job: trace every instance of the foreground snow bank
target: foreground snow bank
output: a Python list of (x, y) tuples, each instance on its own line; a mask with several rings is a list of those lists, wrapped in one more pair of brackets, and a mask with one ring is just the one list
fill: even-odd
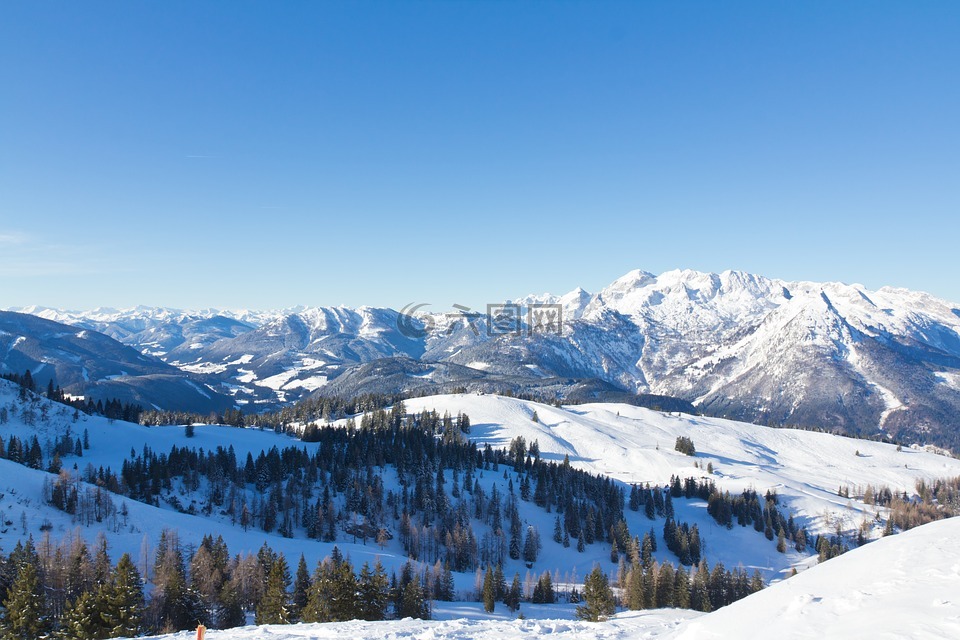
[(960, 517), (929, 524), (907, 532), (868, 544), (710, 614), (688, 622), (669, 636), (675, 640), (805, 638), (848, 640), (856, 638), (898, 639), (960, 638), (960, 523)]
[[(358, 622), (250, 627), (220, 631), (207, 631), (207, 640), (341, 640), (348, 638), (355, 640), (395, 640), (399, 639), (468, 640), (479, 638), (486, 640), (509, 640), (545, 636), (555, 640), (609, 640), (663, 638), (685, 621), (700, 615), (694, 612), (677, 610), (659, 610), (655, 611), (624, 613), (604, 623), (590, 623), (565, 620), (499, 620), (459, 619), (436, 621), (424, 621), (411, 619), (379, 622)], [(188, 640), (196, 637), (194, 632), (181, 633), (155, 637), (165, 640)]]

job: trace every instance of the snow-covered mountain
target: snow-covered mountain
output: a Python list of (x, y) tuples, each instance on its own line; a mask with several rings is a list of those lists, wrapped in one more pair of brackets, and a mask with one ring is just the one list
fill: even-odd
[(135, 403), (147, 408), (157, 407), (201, 412), (222, 411), (233, 405), (229, 398), (204, 385), (202, 381), (148, 354), (144, 354), (97, 331), (66, 325), (32, 315), (0, 311), (0, 374), (22, 374), (29, 369), (39, 389), (44, 389), (50, 381), (70, 394), (98, 400), (117, 399), (124, 403)]
[[(277, 405), (310, 393), (441, 392), (459, 386), (485, 391), (506, 390), (564, 397), (570, 386), (598, 380), (620, 391), (677, 397), (695, 404), (702, 412), (765, 424), (810, 426), (866, 434), (884, 433), (908, 441), (933, 441), (954, 447), (960, 440), (960, 306), (923, 293), (887, 287), (873, 292), (859, 285), (781, 281), (735, 271), (717, 274), (675, 270), (659, 275), (633, 270), (594, 295), (578, 288), (563, 296), (544, 294), (515, 299), (521, 323), (503, 328), (484, 315), (432, 314), (412, 318), (388, 309), (300, 308), (276, 312), (189, 312), (145, 308), (66, 313), (43, 309), (23, 310), (71, 324), (94, 328), (207, 380), (243, 404)], [(460, 381), (449, 367), (394, 376), (389, 383), (358, 368), (377, 359), (397, 357), (460, 366)], [(562, 311), (562, 330), (528, 324), (541, 305), (557, 305)], [(354, 367), (336, 388), (328, 384)]]

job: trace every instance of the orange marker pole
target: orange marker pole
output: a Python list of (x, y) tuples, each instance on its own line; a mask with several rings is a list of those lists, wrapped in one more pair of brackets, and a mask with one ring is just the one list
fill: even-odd
[(206, 627), (200, 623), (196, 630), (197, 633), (196, 640), (204, 640), (205, 636)]

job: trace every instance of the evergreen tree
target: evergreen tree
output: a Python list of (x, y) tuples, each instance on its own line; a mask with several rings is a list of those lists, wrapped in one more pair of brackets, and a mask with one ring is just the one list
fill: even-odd
[(110, 631), (110, 637), (132, 637), (138, 634), (141, 627), (144, 608), (143, 582), (139, 572), (128, 554), (123, 554), (114, 569), (111, 584), (106, 596), (105, 608), (102, 616)]
[(45, 601), (42, 586), (34, 563), (28, 562), (22, 565), (7, 594), (7, 599), (3, 602), (5, 613), (3, 621), (4, 633), (4, 640), (36, 640), (47, 630), (48, 623), (45, 613)]
[(489, 613), (493, 612), (495, 608), (496, 599), (496, 588), (492, 568), (488, 565), (483, 581), (482, 592), (482, 600), (484, 604), (484, 610)]
[(674, 597), (674, 590), (675, 574), (672, 564), (668, 562), (664, 562), (661, 566), (657, 576), (656, 603), (657, 608), (669, 608), (675, 606)]
[(495, 600), (502, 601), (507, 592), (507, 586), (504, 574), (502, 569), (502, 565), (498, 564), (494, 570), (493, 578), (495, 593)]
[(389, 582), (385, 570), (378, 560), (372, 572), (367, 563), (362, 566), (358, 585), (358, 593), (359, 597), (357, 617), (363, 620), (373, 621), (384, 620), (389, 599)]
[(301, 613), (301, 621), (306, 622), (330, 622), (329, 595), (332, 588), (331, 562), (319, 562), (314, 572), (306, 606)]
[(106, 596), (104, 587), (100, 586), (93, 590), (84, 591), (75, 602), (68, 604), (61, 621), (62, 632), (65, 637), (74, 640), (97, 640), (110, 637), (110, 629), (102, 616), (106, 605)]
[(335, 622), (352, 620), (358, 616), (358, 608), (357, 597), (358, 587), (351, 563), (341, 557), (337, 559), (338, 554), (334, 554), (331, 573), (331, 587), (328, 593), (329, 598), (330, 620)]
[(539, 604), (553, 604), (555, 601), (555, 594), (550, 573), (548, 572), (543, 572), (535, 585), (532, 597), (532, 602)]
[(256, 610), (255, 621), (257, 625), (270, 624), (289, 624), (291, 617), (289, 595), (286, 590), (290, 583), (289, 570), (284, 556), (280, 554), (273, 563), (269, 571), (264, 594)]
[(520, 603), (522, 594), (519, 574), (515, 574), (511, 585), (504, 599), (505, 604), (511, 612), (517, 611), (520, 607)]
[(302, 612), (307, 604), (311, 584), (310, 577), (304, 555), (302, 553), (297, 568), (291, 605), (291, 618), (295, 621), (299, 620)]
[(635, 564), (628, 574), (626, 584), (626, 591), (625, 598), (627, 607), (632, 610), (640, 610), (646, 608), (646, 597), (644, 587), (643, 570), (640, 565)]
[(587, 577), (584, 582), (583, 597), (584, 603), (576, 608), (577, 619), (592, 621), (599, 621), (604, 620), (615, 613), (616, 607), (613, 593), (611, 589), (606, 575), (599, 566), (595, 565), (594, 569)]
[(423, 590), (418, 580), (414, 579), (409, 581), (403, 589), (402, 596), (402, 606), (399, 612), (399, 617), (410, 617), (422, 619), (430, 619), (431, 615), (429, 603), (424, 596)]
[(217, 609), (215, 618), (217, 627), (221, 629), (228, 629), (246, 625), (246, 614), (243, 608), (240, 597), (234, 585), (233, 581), (228, 581), (223, 586), (219, 595), (219, 605)]

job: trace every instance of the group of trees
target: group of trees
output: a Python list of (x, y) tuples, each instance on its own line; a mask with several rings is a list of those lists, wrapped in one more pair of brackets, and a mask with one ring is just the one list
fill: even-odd
[(0, 555), (0, 601), (4, 606), (0, 624), (0, 636), (13, 639), (34, 639), (46, 635), (58, 638), (82, 640), (136, 635), (143, 628), (145, 607), (141, 573), (128, 555), (122, 555), (114, 566), (110, 563), (105, 538), (99, 538), (93, 553), (79, 536), (55, 546), (46, 535), (40, 545), (36, 547), (31, 537), (26, 544), (19, 542), (9, 556)]
[(696, 450), (692, 439), (686, 436), (678, 436), (675, 443), (675, 450), (689, 456), (696, 456)]
[[(265, 547), (256, 555), (230, 557), (222, 540), (205, 539), (196, 551), (185, 552), (173, 534), (164, 534), (152, 568), (141, 562), (140, 572), (153, 583), (151, 599), (141, 606), (140, 629), (158, 631), (187, 628), (199, 621), (222, 628), (242, 623), (245, 611), (255, 612), (258, 621), (275, 622), (380, 619), (387, 614), (428, 617), (430, 600), (454, 598), (452, 571), (486, 570), (478, 595), (491, 610), (499, 601), (515, 611), (523, 599), (552, 603), (558, 595), (548, 572), (522, 582), (518, 573), (508, 585), (501, 569), (510, 558), (534, 567), (544, 545), (537, 527), (524, 518), (533, 507), (554, 515), (553, 543), (583, 552), (589, 544), (609, 545), (611, 561), (618, 566), (616, 601), (627, 608), (688, 607), (708, 612), (763, 587), (759, 575), (707, 565), (698, 527), (676, 519), (674, 499), (705, 499), (708, 512), (721, 527), (752, 526), (785, 553), (788, 543), (801, 550), (812, 546), (807, 532), (782, 513), (776, 493), (747, 490), (738, 495), (719, 491), (710, 479), (672, 477), (667, 487), (631, 485), (628, 499), (622, 484), (572, 468), (568, 458), (559, 463), (542, 460), (538, 444), (518, 437), (501, 450), (469, 443), (470, 419), (466, 414), (407, 413), (402, 402), (378, 396), (348, 402), (335, 399), (316, 400), (274, 422), (273, 427), (310, 442), (238, 457), (232, 446), (210, 450), (174, 446), (167, 452), (133, 449), (118, 471), (89, 465), (82, 471), (64, 468), (62, 458), (82, 455), (90, 440), (67, 429), (56, 441), (41, 444), (38, 438), (0, 440), (0, 456), (54, 473), (45, 490), (47, 502), (86, 523), (125, 515), (125, 505), (114, 509), (111, 493), (155, 505), (163, 501), (185, 512), (226, 515), (239, 526), (329, 542), (348, 540), (385, 546), (395, 538), (412, 562), (388, 581), (382, 567), (365, 565), (357, 571), (338, 551), (310, 572), (302, 560), (293, 579), (286, 559)], [(33, 571), (46, 601), (45, 628), (86, 638), (71, 614), (98, 628), (90, 637), (103, 637), (115, 616), (104, 611), (118, 583), (131, 584), (126, 565), (123, 582), (110, 566), (81, 591), (60, 589), (43, 563)], [(881, 488), (867, 488), (873, 502), (893, 509), (901, 529), (960, 504), (960, 479), (918, 486), (919, 500)], [(663, 522), (663, 539), (679, 563), (654, 561), (657, 539), (653, 529), (639, 537), (629, 532), (624, 507)], [(593, 573), (583, 587), (585, 617), (607, 616), (606, 592)], [(317, 413), (333, 418), (361, 408), (367, 411), (341, 428), (324, 423), (295, 428), (289, 418)], [(818, 537), (812, 544), (824, 560), (845, 551), (845, 542), (837, 537)], [(236, 413), (216, 417), (241, 426), (259, 419)], [(5, 583), (0, 575), (0, 596), (20, 577), (19, 567)], [(677, 449), (693, 454), (692, 440), (680, 438)], [(21, 582), (32, 586), (29, 570)]]
[(700, 560), (691, 573), (684, 565), (676, 566), (669, 562), (657, 563), (649, 552), (649, 542), (646, 536), (642, 544), (635, 538), (631, 543), (626, 559), (621, 559), (616, 582), (617, 590), (612, 589), (610, 579), (597, 564), (584, 582), (582, 596), (584, 603), (575, 610), (579, 618), (592, 621), (603, 620), (614, 613), (617, 605), (634, 610), (672, 607), (693, 609), (707, 613), (765, 588), (758, 570), (750, 577), (741, 567), (729, 571), (719, 562), (711, 569), (705, 560)]
[[(438, 566), (418, 574), (413, 564), (404, 565), (399, 575), (389, 576), (379, 561), (372, 567), (365, 562), (358, 573), (337, 548), (310, 573), (302, 554), (293, 579), (286, 558), (265, 544), (257, 553), (231, 557), (222, 538), (206, 536), (195, 550), (181, 544), (177, 533), (164, 530), (150, 564), (145, 546), (138, 564), (125, 553), (112, 565), (105, 540), (101, 535), (92, 551), (79, 535), (54, 545), (47, 534), (38, 546), (30, 537), (7, 556), (0, 554), (0, 638), (32, 640), (43, 637), (83, 640), (133, 636), (147, 632), (165, 633), (192, 628), (201, 623), (214, 628), (229, 628), (246, 624), (247, 612), (254, 612), (257, 624), (383, 619), (388, 616), (429, 618), (431, 599), (454, 597), (452, 574)], [(145, 597), (145, 580), (149, 575), (150, 597)]]

